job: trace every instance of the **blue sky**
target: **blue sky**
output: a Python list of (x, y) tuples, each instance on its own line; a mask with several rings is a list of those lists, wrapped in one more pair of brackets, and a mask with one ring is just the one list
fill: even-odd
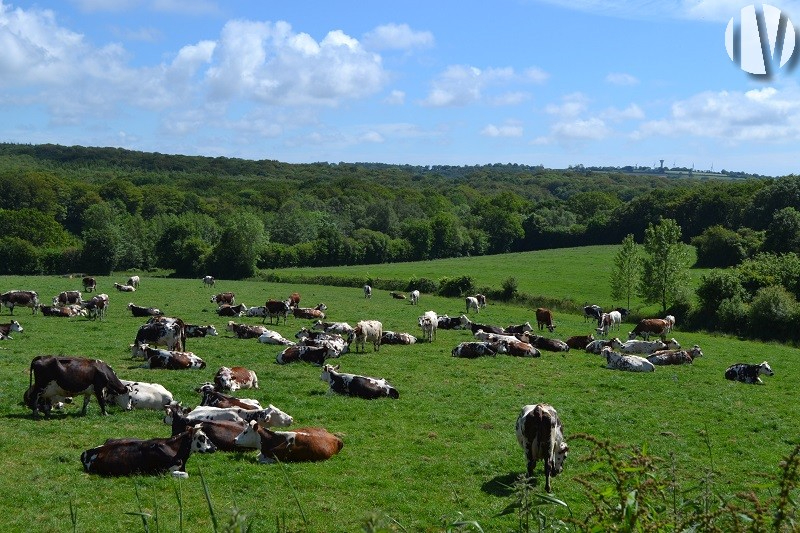
[[(560, 168), (572, 165), (658, 165), (736, 170), (773, 175), (797, 173), (800, 165), (800, 69), (782, 69), (768, 79), (747, 74), (729, 58), (724, 42), (728, 20), (739, 21), (747, 0), (610, 1), (586, 0), (405, 1), (141, 0), (0, 1), (0, 142), (120, 147), (161, 153), (271, 159), (287, 162), (374, 162), (427, 165), (450, 164), (518, 163)], [(771, 2), (792, 20), (795, 12), (800, 35), (800, 2)]]

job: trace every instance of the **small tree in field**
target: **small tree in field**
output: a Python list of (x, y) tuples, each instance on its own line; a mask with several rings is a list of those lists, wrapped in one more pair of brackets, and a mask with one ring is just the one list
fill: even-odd
[(630, 301), (640, 277), (641, 265), (641, 259), (639, 248), (634, 239), (633, 234), (629, 234), (623, 239), (621, 248), (614, 259), (614, 264), (611, 275), (611, 293), (612, 299), (616, 300), (625, 299), (627, 303), (625, 307), (630, 308)]
[(655, 226), (651, 223), (645, 231), (644, 247), (645, 255), (642, 264), (642, 274), (639, 286), (639, 295), (648, 303), (659, 303), (662, 307), (662, 313), (675, 302), (684, 299), (689, 287), (689, 278), (690, 256), (687, 247), (680, 241), (681, 228), (673, 219), (663, 219)]

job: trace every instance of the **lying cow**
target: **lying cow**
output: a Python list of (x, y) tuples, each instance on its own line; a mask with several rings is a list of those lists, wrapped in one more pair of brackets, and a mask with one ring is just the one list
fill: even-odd
[(121, 394), (108, 391), (107, 398), (109, 402), (115, 403), (124, 410), (128, 404), (131, 409), (144, 409), (162, 411), (166, 405), (168, 405), (174, 401), (173, 394), (160, 384), (156, 383), (137, 382), (125, 380), (119, 380), (130, 389), (129, 391)]
[(489, 333), (506, 334), (505, 329), (499, 326), (490, 325), (473, 322), (465, 315), (461, 315), (459, 318), (461, 323), (461, 329), (470, 330), (473, 334), (479, 330)]
[[(274, 406), (270, 404), (267, 408), (261, 409), (245, 409), (236, 407), (222, 408), (207, 406), (199, 406), (184, 414), (185, 417), (199, 421), (212, 420), (244, 421), (248, 423), (254, 421), (265, 427), (287, 427), (293, 423), (293, 418), (289, 415)], [(171, 425), (173, 414), (177, 414), (173, 406), (169, 406), (166, 410), (166, 415), (163, 422)]]
[(190, 428), (199, 425), (202, 430), (214, 445), (218, 451), (233, 452), (241, 452), (253, 449), (258, 449), (258, 446), (247, 445), (247, 440), (239, 444), (235, 442), (236, 438), (249, 427), (248, 424), (242, 421), (218, 421), (212, 420), (204, 421), (199, 423), (195, 420), (179, 415), (172, 416), (171, 430), (173, 436), (178, 435)]
[(299, 361), (306, 362), (322, 366), (328, 358), (340, 356), (340, 352), (327, 346), (318, 346), (297, 345), (290, 346), (285, 349), (276, 356), (276, 362), (279, 364), (286, 364)]
[(602, 353), (603, 348), (611, 346), (612, 340), (607, 340), (600, 339), (592, 341), (586, 345), (585, 350), (587, 353), (600, 354)]
[(308, 319), (325, 319), (326, 316), (324, 312), (328, 307), (323, 303), (319, 303), (316, 307), (312, 308), (306, 308), (294, 307), (292, 313), (295, 318)]
[(682, 346), (673, 338), (665, 342), (660, 340), (650, 341), (632, 339), (622, 343), (618, 338), (614, 338), (611, 345), (614, 350), (627, 354), (639, 354), (648, 355), (660, 350), (679, 350)]
[(569, 351), (570, 347), (565, 341), (558, 339), (550, 338), (542, 336), (525, 334), (521, 335), (517, 334), (517, 338), (522, 341), (527, 342), (541, 350), (557, 352), (565, 352)]
[(152, 307), (145, 307), (136, 305), (133, 303), (129, 303), (127, 307), (134, 317), (142, 317), (159, 316), (163, 316), (164, 314), (160, 309)]
[(458, 329), (462, 329), (462, 323), (460, 317), (450, 317), (447, 315), (439, 315), (437, 321), (437, 328), (445, 330)]
[(675, 350), (663, 350), (655, 352), (646, 358), (656, 366), (671, 365), (692, 364), (694, 359), (703, 355), (702, 351), (698, 345), (694, 345), (692, 348), (684, 350), (677, 349)]
[(248, 309), (243, 303), (240, 303), (235, 305), (225, 304), (220, 305), (217, 309), (218, 316), (229, 317), (237, 317), (245, 315)]
[(136, 343), (132, 345), (132, 358), (144, 358), (146, 361), (142, 368), (175, 370), (190, 369), (204, 369), (206, 365), (205, 361), (191, 352), (177, 351), (151, 347), (147, 344)]
[(602, 352), (606, 359), (607, 363), (606, 368), (616, 370), (636, 372), (652, 372), (656, 369), (653, 363), (642, 357), (634, 355), (623, 354), (613, 351), (611, 347), (605, 347)]
[(232, 321), (228, 321), (227, 330), (233, 333), (235, 337), (242, 339), (259, 338), (268, 328), (259, 325), (239, 324)]
[(323, 428), (315, 427), (298, 428), (292, 431), (273, 431), (251, 423), (235, 440), (236, 445), (248, 448), (256, 444), (261, 453), (258, 456), (258, 462), (263, 463), (273, 463), (277, 460), (283, 462), (323, 461), (340, 452), (343, 447), (343, 442), (340, 438)]
[(229, 367), (223, 366), (216, 373), (213, 380), (215, 385), (218, 390), (227, 391), (233, 391), (241, 389), (258, 388), (258, 379), (255, 372), (244, 367), (238, 366)]
[(114, 283), (114, 288), (121, 292), (135, 292), (137, 288), (131, 285), (124, 284)]
[(326, 333), (337, 333), (341, 335), (349, 335), (353, 332), (354, 328), (345, 322), (324, 322), (318, 319), (312, 326), (312, 330), (320, 330)]
[(504, 328), (505, 333), (510, 334), (515, 334), (519, 333), (520, 334), (529, 332), (533, 330), (532, 326), (528, 321), (523, 324), (515, 325), (510, 325)]
[(194, 338), (199, 337), (213, 336), (217, 336), (218, 333), (214, 325), (200, 325), (186, 324), (184, 330), (185, 328), (185, 336)]
[(737, 381), (749, 384), (764, 384), (759, 375), (773, 376), (775, 374), (766, 360), (760, 364), (754, 364), (740, 363), (732, 365), (725, 370), (725, 379)]
[(381, 344), (394, 345), (406, 345), (415, 344), (417, 340), (415, 336), (405, 332), (396, 332), (387, 330), (383, 332), (381, 339)]
[(384, 397), (395, 399), (399, 399), (399, 393), (392, 385), (382, 378), (376, 378), (344, 373), (339, 373), (339, 365), (334, 366), (326, 364), (323, 367), (320, 379), (329, 384), (329, 392), (369, 399), (374, 399)]
[(451, 351), (451, 355), (454, 357), (467, 358), (475, 358), (483, 356), (495, 356), (499, 353), (504, 353), (504, 348), (501, 344), (483, 341), (473, 341), (469, 342), (462, 342)]
[(292, 346), (296, 343), (285, 338), (279, 333), (275, 331), (264, 328), (264, 331), (258, 336), (258, 340), (260, 343), (276, 345)]
[(85, 314), (82, 307), (79, 305), (55, 306), (41, 305), (40, 310), (43, 316), (56, 317), (69, 318)]
[(13, 319), (10, 323), (0, 324), (0, 339), (12, 339), (10, 332), (23, 332), (24, 330), (20, 323)]
[(518, 442), (525, 452), (528, 478), (532, 478), (538, 460), (542, 459), (544, 463), (545, 481), (545, 491), (551, 493), (551, 477), (555, 477), (562, 472), (564, 463), (568, 453), (568, 446), (564, 439), (562, 424), (555, 409), (548, 404), (524, 405), (517, 419), (516, 426), (516, 433)]
[(574, 336), (570, 337), (565, 341), (568, 346), (573, 349), (585, 349), (589, 344), (595, 340), (594, 336), (591, 334), (587, 335)]
[(152, 439), (148, 440), (130, 439), (109, 440), (103, 445), (84, 451), (81, 455), (81, 461), (86, 472), (110, 476), (117, 476), (141, 474), (157, 474), (169, 472), (175, 477), (188, 478), (185, 468), (188, 457), (192, 452), (207, 453), (214, 452), (216, 448), (199, 426), (192, 426), (181, 434), (165, 439)]
[[(47, 417), (49, 417), (53, 409), (61, 411), (63, 410), (66, 404), (73, 404), (73, 398), (56, 395), (53, 395), (46, 398), (40, 396), (37, 404), (38, 411), (44, 412)], [(33, 386), (29, 386), (23, 395), (23, 405), (30, 406), (32, 401)]]
[[(95, 395), (103, 415), (107, 415), (105, 396), (106, 391), (117, 394), (129, 392), (129, 388), (123, 384), (108, 364), (98, 359), (89, 359), (78, 357), (46, 356), (37, 356), (30, 363), (30, 381), (29, 385), (32, 389), (28, 406), (32, 409), (34, 418), (38, 416), (40, 399), (45, 398), (84, 396), (84, 400), (81, 415), (86, 414), (91, 395)], [(130, 410), (130, 405), (126, 405), (126, 409)]]
[(511, 341), (506, 341), (502, 340), (498, 342), (503, 344), (504, 351), (507, 355), (519, 357), (541, 357), (541, 352), (535, 347), (528, 343), (517, 340)]
[(201, 385), (194, 390), (202, 395), (200, 405), (207, 406), (224, 408), (231, 407), (238, 407), (244, 409), (263, 409), (258, 401), (254, 399), (242, 398), (237, 398), (218, 391), (215, 384), (209, 382)]

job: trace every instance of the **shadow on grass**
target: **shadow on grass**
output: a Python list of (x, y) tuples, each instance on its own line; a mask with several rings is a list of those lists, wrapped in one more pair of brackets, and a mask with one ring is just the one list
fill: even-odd
[[(505, 474), (496, 476), (482, 484), (481, 489), (484, 492), (491, 495), (499, 497), (508, 497), (514, 494), (515, 490), (514, 485), (520, 476), (524, 475), (524, 472), (512, 472)], [(538, 479), (531, 480), (532, 485), (538, 485)]]

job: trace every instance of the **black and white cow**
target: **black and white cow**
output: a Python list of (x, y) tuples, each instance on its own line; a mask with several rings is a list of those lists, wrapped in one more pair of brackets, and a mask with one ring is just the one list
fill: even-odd
[(216, 313), (217, 311), (218, 316), (231, 317), (236, 317), (243, 316), (248, 310), (247, 306), (241, 303), (235, 305), (223, 304), (218, 307)]
[(0, 304), (10, 309), (10, 314), (13, 314), (14, 307), (30, 307), (32, 310), (32, 314), (36, 314), (40, 305), (38, 294), (34, 291), (18, 290), (12, 290), (4, 293), (0, 294)]
[(399, 396), (397, 389), (384, 379), (339, 372), (340, 365), (333, 366), (327, 364), (323, 366), (320, 380), (329, 384), (329, 391), (338, 394), (353, 396), (366, 399), (373, 399), (387, 397), (398, 400)]
[(133, 303), (129, 303), (127, 307), (131, 312), (133, 317), (142, 317), (159, 316), (163, 316), (164, 314), (160, 309), (153, 307), (145, 307), (136, 305)]
[(207, 286), (211, 287), (215, 286), (215, 279), (214, 277), (210, 275), (206, 275), (202, 280), (203, 284), (203, 286)]
[(397, 332), (384, 330), (381, 339), (381, 344), (407, 345), (414, 344), (418, 341), (415, 336), (405, 332)]
[(199, 426), (192, 426), (179, 435), (164, 439), (159, 438), (146, 440), (134, 439), (110, 439), (103, 445), (84, 451), (81, 455), (81, 461), (86, 472), (109, 476), (122, 476), (140, 474), (158, 474), (169, 472), (176, 477), (187, 478), (186, 465), (189, 456), (192, 452), (207, 453), (215, 452), (216, 448)]
[(20, 323), (13, 319), (10, 323), (0, 324), (0, 340), (8, 339), (12, 339), (10, 332), (23, 332), (24, 330)]
[(749, 384), (764, 384), (759, 375), (773, 376), (775, 374), (766, 360), (760, 364), (755, 364), (739, 363), (732, 365), (725, 370), (725, 379), (737, 381)]
[(523, 449), (526, 457), (528, 478), (532, 478), (538, 460), (542, 459), (544, 463), (545, 481), (545, 489), (548, 493), (552, 492), (551, 487), (551, 477), (555, 477), (562, 472), (564, 463), (568, 453), (568, 446), (564, 440), (562, 423), (556, 411), (550, 404), (537, 404), (523, 406), (516, 422), (516, 433), (519, 444)]
[(70, 291), (63, 291), (53, 298), (52, 303), (53, 306), (64, 306), (76, 304), (81, 304), (83, 301), (81, 292), (76, 290)]
[[(287, 427), (293, 423), (293, 417), (270, 404), (267, 408), (261, 409), (245, 409), (236, 407), (222, 408), (207, 406), (199, 406), (188, 412), (184, 412), (183, 416), (197, 421), (216, 420), (243, 421), (247, 422), (256, 421), (260, 425), (264, 427)], [(171, 426), (173, 414), (176, 412), (175, 406), (172, 405), (165, 409), (166, 415), (163, 421)]]
[(372, 288), (370, 285), (366, 284), (363, 288), (365, 299), (370, 299), (372, 294)]
[(107, 390), (107, 398), (109, 402), (115, 403), (123, 409), (128, 405), (133, 409), (143, 409), (163, 411), (164, 407), (174, 401), (173, 394), (162, 385), (157, 383), (138, 382), (126, 380), (120, 380), (123, 384), (129, 387), (130, 391), (119, 395)]
[(85, 292), (91, 292), (96, 290), (96, 281), (94, 277), (86, 276), (82, 278), (82, 282), (83, 288)]
[[(257, 445), (248, 445), (247, 439), (238, 444), (234, 440), (250, 426), (242, 421), (219, 421), (211, 420), (200, 422), (199, 425), (202, 430), (214, 445), (218, 451), (233, 452), (240, 452), (258, 449)], [(198, 425), (198, 421), (179, 415), (174, 415), (172, 419), (171, 427), (173, 436), (180, 434), (189, 428)]]
[(603, 311), (601, 307), (595, 304), (591, 304), (583, 307), (584, 315), (584, 321), (591, 319), (599, 322), (603, 313)]
[[(131, 390), (120, 380), (108, 364), (98, 359), (90, 359), (78, 357), (46, 356), (37, 356), (30, 362), (30, 386), (32, 390), (28, 407), (32, 409), (34, 418), (38, 416), (40, 402), (42, 398), (85, 396), (81, 413), (85, 416), (91, 395), (95, 395), (103, 415), (107, 415), (105, 396), (107, 391), (116, 394), (124, 394)], [(125, 408), (130, 410), (130, 403)]]
[(286, 348), (275, 357), (278, 364), (287, 364), (293, 362), (302, 361), (322, 366), (328, 358), (339, 356), (341, 352), (338, 352), (328, 346), (295, 345)]
[(437, 322), (437, 328), (443, 330), (462, 329), (462, 323), (460, 317), (450, 317), (447, 315), (439, 315)]
[(233, 321), (228, 321), (227, 330), (233, 333), (236, 338), (243, 339), (259, 338), (268, 329), (263, 326), (258, 325), (240, 324)]
[(136, 291), (136, 287), (126, 284), (120, 284), (115, 282), (114, 285), (113, 283), (115, 289), (116, 289), (120, 292), (134, 292)]
[(145, 324), (140, 327), (134, 340), (134, 345), (139, 344), (145, 344), (164, 346), (169, 350), (182, 351), (185, 349), (185, 340), (186, 336), (184, 323), (180, 318), (166, 317), (154, 317)]
[(206, 382), (194, 390), (202, 395), (200, 406), (207, 406), (224, 408), (231, 407), (238, 407), (244, 409), (263, 409), (258, 401), (254, 399), (242, 398), (237, 398), (218, 391), (214, 383)]
[(185, 333), (187, 338), (190, 337), (195, 338), (200, 337), (213, 336), (217, 336), (218, 333), (214, 325), (203, 325), (185, 324)]
[(191, 352), (161, 349), (162, 348), (154, 348), (145, 343), (135, 343), (132, 346), (132, 357), (136, 358), (140, 357), (146, 360), (144, 368), (173, 370), (194, 369), (204, 369), (206, 365), (205, 361)]
[(108, 295), (104, 293), (94, 295), (89, 301), (84, 301), (82, 304), (88, 318), (93, 319), (99, 318), (102, 320), (106, 315), (109, 304), (109, 299)]
[(616, 352), (610, 347), (605, 347), (602, 352), (606, 359), (607, 363), (606, 368), (616, 370), (635, 372), (651, 372), (655, 371), (655, 367), (653, 363), (649, 361), (645, 358), (637, 355), (623, 354)]
[(505, 353), (505, 349), (500, 343), (481, 341), (471, 341), (467, 342), (462, 342), (451, 351), (451, 355), (454, 357), (467, 358), (475, 358), (483, 356), (495, 356), (499, 353)]

